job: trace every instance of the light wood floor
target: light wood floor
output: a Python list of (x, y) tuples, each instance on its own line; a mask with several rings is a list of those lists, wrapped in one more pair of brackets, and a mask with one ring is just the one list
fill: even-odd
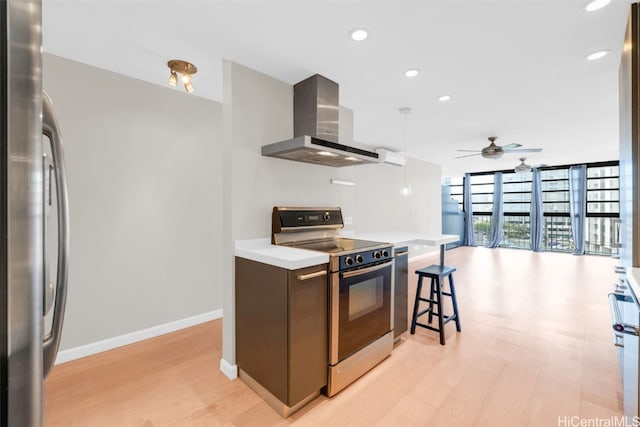
[[(621, 380), (611, 332), (607, 293), (612, 289), (614, 260), (608, 258), (541, 253), (517, 250), (463, 247), (447, 252), (447, 264), (457, 266), (456, 281), (463, 333), (456, 334), (453, 322), (447, 326), (447, 345), (439, 346), (436, 333), (419, 328), (414, 336), (406, 335), (387, 360), (332, 399), (322, 396), (288, 419), (282, 419), (240, 380), (229, 381), (218, 369), (221, 352), (221, 321), (215, 321), (55, 367), (46, 382), (45, 427), (267, 426), (296, 425), (307, 426), (558, 426), (559, 417), (608, 418), (622, 414)], [(436, 261), (433, 256), (409, 267), (414, 270)]]

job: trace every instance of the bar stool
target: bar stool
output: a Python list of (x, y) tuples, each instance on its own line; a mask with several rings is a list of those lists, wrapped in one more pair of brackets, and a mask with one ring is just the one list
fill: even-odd
[[(417, 288), (410, 333), (414, 335), (416, 326), (419, 326), (440, 333), (440, 344), (445, 346), (445, 338), (444, 325), (453, 319), (456, 324), (456, 329), (459, 333), (461, 329), (453, 278), (453, 272), (457, 270), (453, 267), (441, 265), (432, 265), (415, 271), (419, 278)], [(443, 295), (451, 298), (453, 309), (453, 313), (449, 315), (443, 315), (442, 298)], [(430, 294), (428, 299), (421, 296), (423, 280), (426, 277), (431, 279)], [(428, 323), (431, 324), (434, 316), (438, 316), (438, 328), (433, 326), (417, 322), (419, 316), (429, 313)], [(448, 277), (449, 281), (450, 293), (442, 291), (442, 286), (446, 277)], [(429, 303), (429, 307), (419, 312), (420, 301)], [(434, 305), (437, 305), (437, 312), (434, 312)]]

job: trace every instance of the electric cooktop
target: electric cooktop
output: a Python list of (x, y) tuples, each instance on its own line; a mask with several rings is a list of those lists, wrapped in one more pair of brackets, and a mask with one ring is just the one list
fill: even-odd
[(292, 247), (317, 251), (333, 254), (341, 254), (345, 252), (349, 252), (382, 247), (388, 247), (389, 243), (378, 242), (374, 241), (360, 240), (340, 237), (331, 239), (315, 241), (299, 242), (286, 245)]

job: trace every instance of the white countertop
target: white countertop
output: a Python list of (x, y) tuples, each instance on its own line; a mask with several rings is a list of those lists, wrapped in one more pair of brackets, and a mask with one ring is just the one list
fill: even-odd
[(235, 255), (240, 257), (291, 270), (313, 266), (328, 263), (329, 259), (328, 254), (314, 251), (281, 246), (272, 245), (269, 238), (261, 239), (241, 240), (235, 241)]
[(459, 240), (459, 236), (455, 235), (430, 235), (422, 233), (412, 232), (375, 232), (371, 233), (355, 234), (353, 238), (391, 243), (395, 246), (403, 246), (407, 244), (435, 246), (439, 246), (444, 244), (456, 242)]
[[(244, 258), (291, 270), (322, 264), (329, 262), (329, 255), (325, 253), (283, 246), (272, 245), (267, 237), (261, 239), (239, 240), (235, 242), (235, 255)], [(435, 249), (441, 245), (458, 241), (459, 237), (455, 235), (428, 235), (419, 233), (403, 232), (383, 232), (356, 234), (348, 231), (345, 236), (358, 239), (369, 240), (390, 243), (397, 247), (408, 246), (410, 252), (419, 250), (426, 246), (431, 246)]]

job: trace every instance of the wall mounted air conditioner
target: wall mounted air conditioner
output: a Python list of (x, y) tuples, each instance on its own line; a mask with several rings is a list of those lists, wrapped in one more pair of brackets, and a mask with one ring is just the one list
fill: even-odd
[(377, 148), (376, 151), (378, 153), (379, 159), (382, 163), (385, 163), (398, 166), (404, 166), (406, 163), (406, 159), (403, 152), (396, 152), (381, 148)]

